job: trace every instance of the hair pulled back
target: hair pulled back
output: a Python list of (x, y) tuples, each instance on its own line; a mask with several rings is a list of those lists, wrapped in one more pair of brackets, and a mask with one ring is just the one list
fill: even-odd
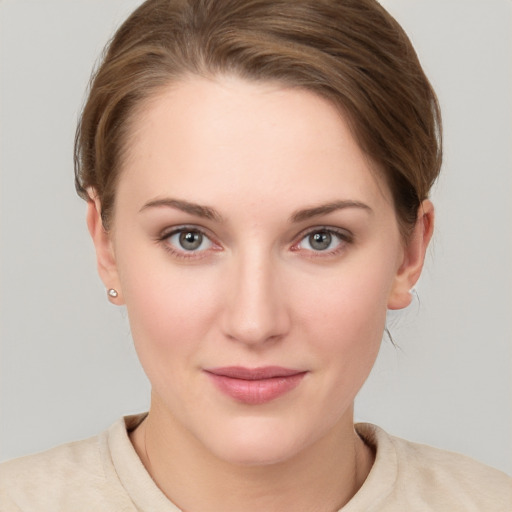
[(346, 115), (359, 145), (377, 166), (390, 188), (402, 233), (406, 236), (414, 225), (420, 203), (425, 199), (440, 170), (442, 153), (440, 111), (435, 94), (423, 71), (410, 41), (398, 23), (375, 0), (147, 0), (121, 26), (106, 49), (103, 60), (91, 80), (88, 97), (78, 126), (75, 143), (75, 181), (78, 195), (89, 200), (88, 188), (92, 187), (101, 203), (103, 224), (107, 230), (112, 216), (116, 185), (128, 143), (131, 122), (138, 107), (167, 85), (191, 75), (204, 76), (231, 74), (253, 81), (278, 81), (287, 86), (305, 88), (328, 99)]

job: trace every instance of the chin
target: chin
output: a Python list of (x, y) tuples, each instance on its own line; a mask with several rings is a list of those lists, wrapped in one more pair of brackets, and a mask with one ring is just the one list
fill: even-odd
[(300, 450), (286, 442), (284, 444), (281, 439), (265, 440), (259, 442), (250, 436), (246, 436), (245, 439), (233, 439), (225, 446), (216, 447), (217, 449), (215, 455), (226, 462), (234, 465), (247, 466), (266, 466), (284, 462), (293, 458)]

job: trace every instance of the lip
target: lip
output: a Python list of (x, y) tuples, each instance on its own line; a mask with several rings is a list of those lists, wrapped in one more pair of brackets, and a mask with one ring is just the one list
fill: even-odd
[(220, 391), (239, 402), (249, 405), (257, 405), (269, 402), (287, 393), (297, 387), (307, 372), (301, 370), (285, 368), (277, 366), (270, 366), (254, 368), (248, 368), (237, 366), (206, 369), (204, 371)]

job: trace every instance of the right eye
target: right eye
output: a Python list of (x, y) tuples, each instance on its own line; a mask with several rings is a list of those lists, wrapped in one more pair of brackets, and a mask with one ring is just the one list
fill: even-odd
[(212, 248), (214, 244), (203, 232), (197, 229), (184, 227), (177, 229), (162, 237), (162, 240), (166, 242), (167, 248), (172, 252), (178, 255), (191, 256), (195, 253), (200, 253)]

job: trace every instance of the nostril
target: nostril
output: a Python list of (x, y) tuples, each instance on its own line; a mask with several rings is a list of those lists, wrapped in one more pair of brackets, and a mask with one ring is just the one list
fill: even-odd
[(281, 339), (289, 329), (289, 325), (286, 312), (283, 306), (279, 306), (275, 302), (272, 304), (268, 302), (263, 306), (253, 303), (251, 304), (246, 301), (240, 301), (231, 308), (226, 308), (224, 328), (225, 333), (230, 339), (250, 345), (255, 345), (277, 341)]
[(223, 326), (224, 334), (233, 340), (250, 345), (267, 344), (281, 339), (289, 330), (289, 320), (286, 303), (286, 295), (283, 291), (278, 274), (279, 270), (276, 263), (269, 256), (268, 252), (261, 251), (261, 244), (260, 248), (252, 246), (252, 250), (245, 250), (233, 264), (231, 276), (225, 281), (226, 289), (226, 302), (223, 306)]

